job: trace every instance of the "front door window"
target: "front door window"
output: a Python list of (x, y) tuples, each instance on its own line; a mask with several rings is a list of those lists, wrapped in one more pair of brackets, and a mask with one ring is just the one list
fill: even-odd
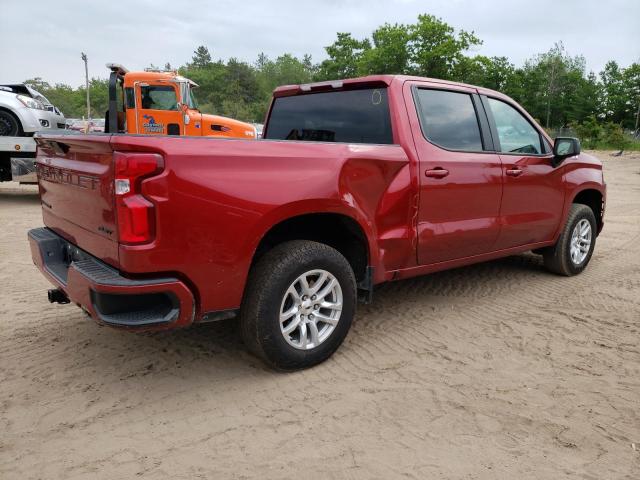
[(514, 108), (506, 103), (496, 99), (490, 98), (488, 100), (494, 119), (500, 143), (500, 151), (504, 153), (537, 154), (542, 153), (541, 142), (541, 138), (538, 132), (524, 116)]
[(141, 105), (142, 109), (173, 111), (178, 110), (177, 100), (175, 88), (169, 85), (150, 85), (141, 87)]

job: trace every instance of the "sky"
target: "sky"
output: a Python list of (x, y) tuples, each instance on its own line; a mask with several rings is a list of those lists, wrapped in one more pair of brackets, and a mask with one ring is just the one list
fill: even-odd
[(273, 58), (286, 52), (300, 57), (308, 52), (316, 63), (327, 57), (323, 48), (336, 40), (336, 32), (351, 32), (355, 38), (367, 38), (375, 28), (385, 23), (414, 23), (421, 12), (436, 15), (455, 28), (474, 32), (484, 43), (469, 53), (491, 56), (505, 56), (518, 66), (536, 54), (547, 51), (560, 40), (570, 55), (584, 54), (588, 70), (600, 71), (608, 60), (613, 59), (623, 66), (640, 61), (640, 0), (383, 0), (246, 0), (238, 1), (200, 0), (58, 0), (0, 0), (0, 83), (21, 82), (28, 78), (40, 77), (51, 83), (65, 83), (75, 87), (84, 82), (84, 68), (80, 56), (83, 50), (89, 57), (89, 76), (107, 78), (106, 62), (120, 63), (131, 70), (142, 69), (152, 64), (163, 66), (168, 62), (177, 67), (190, 60), (196, 46), (205, 44), (215, 59), (235, 57), (253, 63), (261, 51)]

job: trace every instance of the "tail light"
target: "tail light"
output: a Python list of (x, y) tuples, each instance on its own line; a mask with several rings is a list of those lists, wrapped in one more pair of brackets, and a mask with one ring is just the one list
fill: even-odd
[(131, 244), (147, 243), (153, 239), (155, 232), (155, 212), (154, 204), (142, 195), (142, 181), (147, 178), (158, 174), (164, 169), (164, 163), (161, 155), (148, 153), (132, 153), (114, 152), (115, 172), (114, 186), (116, 213), (120, 243)]

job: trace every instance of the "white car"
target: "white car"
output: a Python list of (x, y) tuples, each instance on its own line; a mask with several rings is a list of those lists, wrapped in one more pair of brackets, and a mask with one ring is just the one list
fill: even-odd
[(0, 85), (0, 136), (32, 136), (35, 131), (54, 129), (64, 129), (66, 125), (64, 115), (45, 97), (30, 86), (22, 84)]

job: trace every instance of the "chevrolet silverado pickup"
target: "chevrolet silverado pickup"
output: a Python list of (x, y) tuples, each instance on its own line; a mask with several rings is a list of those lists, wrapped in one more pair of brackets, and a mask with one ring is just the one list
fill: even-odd
[(119, 134), (38, 134), (37, 166), (44, 226), (28, 233), (34, 263), (55, 286), (49, 293), (50, 302), (77, 304), (99, 323), (133, 330), (168, 329), (236, 317), (248, 349), (275, 369), (291, 370), (312, 366), (328, 358), (342, 343), (354, 318), (357, 300), (371, 301), (374, 285), (529, 251), (542, 255), (549, 271), (568, 276), (580, 273), (588, 265), (603, 224), (606, 190), (600, 161), (581, 152), (577, 138), (556, 138), (554, 142), (516, 102), (495, 91), (447, 81), (405, 76), (373, 76), (339, 81), (279, 87), (274, 92), (261, 141)]

